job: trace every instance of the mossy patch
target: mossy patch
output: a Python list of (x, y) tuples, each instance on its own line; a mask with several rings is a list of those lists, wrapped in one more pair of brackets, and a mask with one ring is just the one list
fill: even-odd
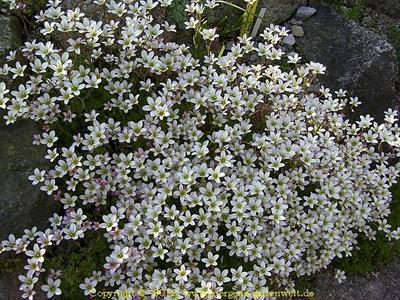
[[(61, 270), (62, 274), (60, 278), (61, 280), (61, 288), (63, 293), (61, 299), (66, 299), (83, 300), (87, 299), (79, 287), (86, 277), (90, 277), (93, 271), (102, 270), (106, 255), (109, 254), (110, 250), (106, 241), (101, 232), (87, 232), (84, 240), (74, 241), (65, 241), (59, 246), (53, 248), (53, 250), (49, 248), (44, 264), (47, 271), (51, 269), (57, 270)], [(23, 274), (23, 267), (25, 263), (23, 256), (11, 253), (7, 253), (1, 256), (0, 263), (0, 273), (12, 273)], [(44, 276), (41, 281), (45, 281)]]
[(61, 283), (61, 289), (63, 292), (63, 299), (68, 299), (81, 300), (87, 299), (79, 287), (80, 284), (83, 283), (85, 278), (91, 276), (93, 271), (98, 271), (102, 270), (106, 255), (110, 252), (106, 239), (103, 237), (101, 232), (87, 232), (84, 240), (77, 242), (67, 241), (63, 247), (59, 248), (45, 261), (44, 266), (48, 271), (50, 268), (62, 270)]
[(0, 258), (0, 273), (11, 273), (20, 272), (23, 268), (24, 264), (24, 260), (21, 256), (17, 256), (14, 254), (9, 253), (5, 254), (2, 254)]
[(188, 0), (174, 0), (171, 5), (168, 9), (166, 15), (166, 19), (169, 23), (173, 24), (177, 25), (176, 26), (179, 31), (184, 31), (185, 29), (185, 22), (187, 22), (189, 18), (187, 12), (185, 11), (186, 7), (186, 5), (190, 3), (190, 1)]
[[(397, 56), (397, 60), (400, 67), (400, 29), (399, 27), (395, 25), (392, 25), (388, 27), (388, 30), (387, 35), (390, 42), (394, 47), (396, 50)], [(399, 74), (400, 76), (400, 72), (399, 70)]]
[(346, 0), (346, 2), (342, 0), (322, 0), (321, 3), (323, 3), (327, 4), (332, 7), (332, 9), (336, 11), (339, 14), (348, 19), (356, 20), (360, 22), (362, 18), (364, 13), (364, 9), (367, 5), (367, 1), (365, 0), (355, 0), (347, 2)]

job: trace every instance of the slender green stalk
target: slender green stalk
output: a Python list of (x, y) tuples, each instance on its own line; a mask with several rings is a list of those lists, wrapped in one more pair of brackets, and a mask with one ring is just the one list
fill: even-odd
[(240, 10), (248, 14), (252, 15), (257, 18), (262, 19), (264, 19), (264, 17), (260, 17), (260, 16), (254, 13), (249, 12), (245, 9), (239, 6), (229, 2), (223, 0), (219, 0), (215, 2), (220, 3), (226, 4), (230, 6)]

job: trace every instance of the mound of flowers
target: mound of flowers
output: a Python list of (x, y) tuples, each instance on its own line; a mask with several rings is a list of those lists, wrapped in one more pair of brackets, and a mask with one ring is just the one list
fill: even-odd
[(186, 25), (195, 38), (203, 39), (206, 51), (203, 57), (194, 57), (189, 46), (173, 42), (175, 27), (160, 18), (172, 1), (95, 0), (97, 16), (88, 16), (78, 8), (65, 10), (60, 0), (52, 0), (36, 20), (42, 24), (42, 40), (27, 41), (18, 51), (9, 52), (6, 64), (0, 68), (0, 107), (6, 110), (5, 123), (10, 124), (20, 119), (32, 119), (43, 125), (43, 132), (34, 138), (34, 143), (46, 146), (50, 170), (35, 169), (29, 179), (52, 198), (60, 202), (62, 209), (50, 217), (48, 228), (43, 231), (33, 228), (18, 238), (11, 234), (0, 246), (0, 252), (14, 251), (26, 257), (25, 273), (19, 277), (24, 298), (32, 299), (38, 289), (39, 277), (46, 273), (49, 279), (40, 286), (49, 298), (60, 295), (60, 273), (43, 268), (47, 252), (65, 240), (81, 240), (89, 231), (100, 231), (108, 241), (109, 250), (102, 270), (93, 270), (80, 286), (86, 296), (106, 287), (134, 292), (142, 289), (149, 298), (157, 291), (176, 291), (165, 298), (176, 299), (187, 297), (187, 292), (197, 292), (198, 296), (217, 295), (224, 290), (262, 292), (274, 287), (294, 288), (294, 279), (324, 269), (336, 258), (350, 255), (360, 236), (374, 239), (375, 229), (385, 232), (388, 239), (399, 239), (400, 231), (387, 224), (392, 198), (390, 189), (398, 178), (400, 137), (396, 111), (388, 110), (383, 124), (377, 124), (371, 116), (363, 116), (353, 123), (346, 119), (342, 109), (358, 106), (359, 101), (340, 90), (335, 92), (314, 85), (317, 75), (326, 72), (320, 63), (301, 63), (298, 54), (286, 53), (280, 42), (289, 33), (284, 28), (272, 25), (261, 34), (262, 43), (242, 35), (230, 49), (219, 54), (211, 49), (218, 35), (216, 28), (208, 28), (204, 17), (221, 2), (196, 0), (186, 7), (191, 19)]

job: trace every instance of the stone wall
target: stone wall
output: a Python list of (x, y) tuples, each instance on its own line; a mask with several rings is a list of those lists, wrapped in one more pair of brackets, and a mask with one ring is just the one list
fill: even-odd
[[(52, 204), (48, 197), (28, 180), (28, 176), (32, 174), (34, 168), (46, 168), (46, 163), (44, 159), (46, 149), (32, 144), (33, 135), (38, 133), (40, 129), (36, 123), (32, 121), (19, 121), (12, 125), (5, 125), (3, 118), (4, 112), (0, 110), (0, 155), (0, 241), (6, 239), (10, 233), (14, 234), (18, 237), (22, 234), (24, 229), (36, 226), (43, 229), (48, 219), (52, 214)], [(0, 56), (4, 56), (8, 50), (14, 48), (21, 43), (21, 35), (22, 31), (18, 18), (0, 15)], [(20, 273), (7, 273), (0, 271), (0, 300), (10, 300), (21, 299), (18, 288), (19, 282), (17, 277)]]
[(6, 126), (2, 121), (0, 124), (0, 228), (0, 240), (5, 239), (10, 233), (19, 234), (23, 233), (23, 229), (36, 225), (44, 225), (51, 213), (50, 207), (51, 203), (45, 193), (41, 191), (28, 180), (28, 176), (32, 174), (34, 168), (46, 168), (46, 163), (43, 158), (45, 154), (45, 149), (32, 144), (32, 136), (40, 130), (34, 122), (22, 121), (15, 124)]

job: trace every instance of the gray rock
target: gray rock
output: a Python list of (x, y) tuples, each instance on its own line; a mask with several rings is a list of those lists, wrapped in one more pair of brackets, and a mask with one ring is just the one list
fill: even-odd
[(235, 42), (234, 41), (230, 41), (226, 43), (226, 50), (228, 50), (232, 49), (233, 45), (234, 47)]
[(261, 8), (265, 7), (267, 9), (262, 22), (260, 31), (267, 27), (271, 24), (280, 24), (292, 18), (299, 6), (304, 4), (308, 1), (302, 0), (259, 0), (257, 15)]
[[(0, 270), (0, 300), (11, 300), (22, 299), (22, 294), (23, 292), (19, 290), (20, 282), (18, 278), (18, 275), (26, 273), (26, 270), (21, 270), (21, 272), (11, 273), (2, 273)], [(45, 283), (40, 278), (35, 288), (37, 292), (34, 297), (35, 300), (44, 300), (48, 299), (45, 293), (40, 289), (40, 285)]]
[[(42, 225), (49, 218), (49, 201), (43, 197), (44, 193), (37, 188), (31, 185), (27, 178), (31, 173), (35, 167), (43, 168), (47, 165), (43, 159), (45, 153), (45, 149), (32, 145), (32, 136), (40, 130), (35, 123), (27, 121), (22, 121), (10, 126), (5, 126), (3, 117), (4, 111), (0, 111), (0, 224), (0, 240), (5, 239), (10, 233), (21, 234), (25, 228), (37, 225)], [(0, 52), (14, 48), (21, 44), (21, 36), (22, 32), (17, 18), (10, 16), (0, 15)]]
[(45, 169), (47, 165), (43, 158), (45, 155), (45, 149), (38, 146), (32, 145), (32, 140), (33, 134), (37, 133), (38, 129), (35, 123), (28, 121), (22, 121), (15, 124), (6, 126), (1, 119), (0, 130), (0, 240), (7, 238), (10, 233), (18, 235), (23, 233), (23, 229), (35, 226), (42, 227), (51, 215), (51, 208), (52, 204), (44, 192), (40, 191), (38, 187), (33, 186), (27, 177), (32, 174), (34, 168)]
[(20, 22), (18, 18), (14, 16), (0, 15), (0, 52), (6, 51), (11, 49), (21, 44), (22, 36), (22, 30)]
[(299, 7), (296, 13), (296, 19), (304, 21), (305, 20), (306, 20), (312, 16), (316, 13), (316, 9), (313, 7), (306, 6), (303, 6)]
[(393, 17), (397, 17), (397, 19), (400, 15), (400, 1), (398, 0), (367, 0), (367, 5), (372, 8), (376, 9), (382, 13), (389, 15)]
[[(20, 236), (25, 228), (29, 228), (36, 226), (42, 229), (50, 216), (54, 205), (44, 193), (32, 185), (28, 178), (32, 173), (35, 167), (45, 169), (47, 165), (43, 158), (46, 152), (44, 148), (32, 145), (33, 135), (40, 130), (35, 123), (30, 121), (20, 121), (13, 125), (6, 126), (3, 119), (4, 111), (0, 110), (0, 241), (6, 239), (10, 233)], [(19, 21), (16, 17), (0, 15), (0, 54), (3, 55), (5, 51), (18, 47), (21, 43), (22, 37), (22, 32)], [(21, 294), (18, 288), (19, 284), (18, 275), (24, 273), (6, 273), (0, 270), (0, 299), (5, 300), (21, 299)], [(44, 299), (42, 292), (36, 299), (40, 300)], [(0, 259), (6, 259), (2, 255)]]
[(18, 275), (17, 274), (5, 273), (1, 273), (0, 271), (0, 299), (4, 300), (8, 300), (21, 298), (21, 295), (18, 295), (17, 290), (18, 292), (18, 278), (17, 280)]
[(363, 18), (361, 23), (366, 27), (373, 27), (375, 24), (375, 22), (373, 18), (369, 16), (367, 16)]
[[(52, 209), (54, 205), (44, 193), (32, 185), (28, 178), (32, 173), (34, 168), (46, 169), (47, 165), (43, 158), (45, 154), (45, 148), (32, 145), (32, 140), (33, 134), (37, 133), (39, 129), (35, 123), (30, 121), (20, 121), (15, 124), (6, 126), (3, 121), (3, 115), (0, 111), (0, 224), (0, 241), (6, 239), (11, 232), (18, 237), (22, 234), (24, 229), (36, 226), (40, 229), (43, 229), (45, 224), (52, 213)], [(19, 284), (18, 275), (24, 273), (7, 273), (0, 271), (0, 299), (8, 300), (21, 299), (21, 294), (18, 289)], [(40, 300), (46, 298), (42, 295), (34, 298)], [(0, 259), (5, 259), (2, 255)]]
[(293, 35), (296, 37), (303, 37), (305, 33), (304, 34), (304, 30), (302, 26), (297, 25), (293, 25), (291, 30)]
[(254, 53), (252, 54), (251, 54), (249, 58), (251, 60), (249, 61), (256, 62), (260, 59), (259, 58), (258, 54)]
[(292, 35), (294, 34), (289, 34), (289, 35), (283, 38), (282, 42), (287, 45), (292, 46), (296, 44), (296, 40), (294, 36)]
[(317, 14), (305, 22), (304, 27), (306, 34), (304, 38), (297, 40), (298, 50), (305, 60), (319, 62), (327, 66), (327, 73), (319, 78), (321, 83), (334, 89), (345, 88), (352, 96), (358, 96), (362, 104), (352, 116), (369, 113), (382, 120), (385, 110), (394, 106), (396, 96), (395, 85), (395, 80), (398, 71), (395, 50), (383, 37), (367, 29), (354, 21), (350, 21), (338, 15), (326, 6), (318, 7)]
[(400, 292), (398, 288), (400, 273), (400, 260), (396, 259), (395, 261), (385, 266), (376, 273), (372, 273), (362, 276), (358, 276), (348, 277), (344, 282), (340, 283), (337, 282), (332, 271), (325, 271), (317, 277), (312, 289), (315, 293), (315, 300), (362, 300), (366, 299), (371, 300), (400, 300)]
[[(23, 229), (35, 226), (42, 227), (50, 216), (52, 204), (42, 191), (32, 185), (28, 178), (36, 167), (44, 169), (47, 165), (44, 159), (46, 152), (43, 147), (34, 146), (32, 143), (33, 135), (39, 132), (38, 125), (31, 121), (19, 121), (12, 125), (6, 126), (3, 117), (5, 112), (0, 109), (0, 241), (8, 237), (9, 234), (19, 235), (23, 233)], [(21, 44), (22, 34), (21, 28), (18, 19), (12, 16), (0, 15), (0, 53), (2, 54), (7, 50), (17, 47)]]
[(300, 20), (298, 20), (294, 18), (290, 20), (290, 23), (294, 25), (303, 25), (304, 22)]

